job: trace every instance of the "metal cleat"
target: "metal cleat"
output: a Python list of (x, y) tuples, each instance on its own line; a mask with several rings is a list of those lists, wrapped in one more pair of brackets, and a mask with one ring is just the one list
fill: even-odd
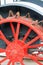
[(15, 16), (16, 18), (20, 17), (20, 12), (18, 11)]
[(4, 19), (3, 18), (1, 14), (0, 16), (0, 20)]
[(14, 16), (14, 14), (12, 10), (10, 10), (9, 13), (8, 17), (9, 16), (10, 17)]

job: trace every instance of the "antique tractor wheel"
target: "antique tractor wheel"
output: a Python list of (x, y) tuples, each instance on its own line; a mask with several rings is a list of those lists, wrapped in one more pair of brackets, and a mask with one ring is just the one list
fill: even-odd
[[(5, 52), (6, 53), (6, 57), (3, 60), (0, 60), (0, 64), (8, 59), (9, 59), (9, 61), (7, 65), (10, 65), (12, 63), (12, 65), (14, 65), (15, 64), (15, 62), (20, 62), (21, 65), (24, 65), (24, 63), (23, 63), (23, 58), (28, 58), (36, 62), (38, 65), (43, 65), (39, 60), (42, 60), (43, 61), (43, 57), (41, 57), (38, 55), (43, 54), (42, 51), (39, 50), (39, 48), (43, 46), (43, 44), (42, 44), (38, 42), (38, 44), (37, 44), (37, 41), (38, 41), (40, 40), (43, 41), (43, 28), (40, 25), (39, 26), (37, 21), (34, 21), (29, 17), (29, 18), (26, 18), (25, 16), (22, 17), (22, 16), (20, 16), (19, 12), (18, 13), (16, 13), (16, 15), (13, 15), (13, 13), (10, 12), (8, 17), (7, 18), (3, 18), (0, 16), (0, 27), (1, 25), (6, 25), (6, 26), (9, 26), (10, 29), (11, 30), (11, 34), (12, 34), (12, 39), (9, 40), (6, 36), (3, 31), (0, 29), (0, 39), (3, 40), (6, 43), (6, 48), (4, 49), (3, 48), (0, 48), (0, 53)], [(33, 54), (33, 52), (30, 53), (30, 49), (37, 49), (38, 53), (37, 54)], [(23, 31), (24, 31), (24, 35), (22, 35), (22, 32), (21, 32), (23, 28)], [(31, 37), (32, 31), (34, 33), (33, 36)], [(27, 29), (27, 31), (25, 32), (25, 29)], [(7, 29), (6, 29), (7, 32)], [(22, 27), (24, 27), (22, 28)], [(9, 32), (9, 30), (8, 31)], [(34, 34), (36, 34), (34, 35)], [(21, 34), (21, 35), (20, 34)]]

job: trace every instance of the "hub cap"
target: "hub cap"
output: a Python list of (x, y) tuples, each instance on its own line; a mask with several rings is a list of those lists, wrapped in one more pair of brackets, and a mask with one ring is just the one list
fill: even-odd
[[(17, 62), (21, 61), (22, 60), (24, 55), (24, 51), (20, 44), (19, 45), (20, 42), (19, 40), (19, 42), (15, 43), (17, 42), (13, 42), (11, 45), (10, 43), (6, 49), (6, 54), (8, 58), (13, 61), (13, 60)], [(22, 44), (22, 43), (21, 42), (21, 44)], [(11, 58), (12, 58), (13, 59), (11, 59)]]

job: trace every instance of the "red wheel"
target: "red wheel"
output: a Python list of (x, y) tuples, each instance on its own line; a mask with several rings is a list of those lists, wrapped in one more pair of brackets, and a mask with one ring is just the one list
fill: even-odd
[[(31, 52), (31, 55), (28, 51), (29, 49), (36, 48), (36, 49), (43, 46), (43, 44), (39, 43), (41, 44), (35, 44), (36, 41), (40, 39), (41, 40), (43, 41), (43, 31), (41, 30), (43, 30), (41, 26), (40, 28), (40, 26), (35, 24), (33, 20), (31, 18), (27, 18), (15, 15), (15, 16), (4, 18), (3, 17), (0, 21), (0, 25), (9, 23), (10, 25), (13, 37), (13, 40), (11, 41), (9, 41), (1, 30), (0, 31), (0, 39), (4, 41), (5, 42), (7, 46), (6, 49), (4, 49), (0, 48), (0, 53), (3, 52), (7, 53), (6, 54), (6, 57), (2, 60), (0, 62), (1, 63), (8, 59), (9, 59), (9, 61), (7, 65), (10, 65), (12, 62), (12, 65), (14, 65), (15, 62), (19, 62), (22, 64), (20, 65), (24, 65), (23, 61), (23, 57), (24, 59), (25, 57), (30, 59), (36, 62), (37, 64), (42, 65), (43, 65), (42, 63), (37, 60), (43, 60), (43, 57), (39, 57), (38, 55), (40, 54), (38, 51), (39, 54), (32, 54)], [(22, 38), (23, 39), (19, 39), (19, 36), (21, 28), (22, 25), (27, 27), (28, 28), (25, 34)], [(29, 36), (32, 31), (36, 34), (33, 38), (27, 41), (25, 40), (29, 37), (31, 36)], [(15, 24), (16, 22), (16, 29), (15, 26), (12, 24)], [(43, 53), (41, 51), (42, 55)]]

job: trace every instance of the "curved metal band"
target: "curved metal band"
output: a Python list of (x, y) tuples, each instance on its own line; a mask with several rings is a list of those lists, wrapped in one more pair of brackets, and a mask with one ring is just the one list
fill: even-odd
[(43, 8), (40, 6), (33, 3), (20, 1), (21, 2), (17, 2), (7, 3), (5, 5), (1, 5), (0, 7), (12, 6), (19, 6), (27, 8), (32, 10), (42, 15), (43, 17)]

